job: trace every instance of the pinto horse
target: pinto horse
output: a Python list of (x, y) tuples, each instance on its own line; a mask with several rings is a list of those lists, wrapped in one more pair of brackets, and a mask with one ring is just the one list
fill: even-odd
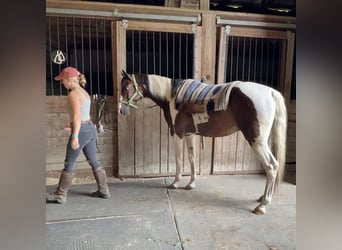
[(178, 188), (181, 177), (181, 164), (180, 160), (182, 140), (186, 139), (189, 160), (191, 167), (191, 179), (185, 189), (191, 189), (195, 187), (196, 173), (194, 163), (194, 134), (209, 137), (220, 137), (229, 135), (240, 130), (258, 158), (266, 173), (266, 183), (264, 193), (258, 200), (259, 204), (254, 210), (254, 214), (264, 214), (266, 210), (266, 205), (270, 203), (275, 189), (283, 178), (285, 159), (286, 145), (287, 113), (284, 99), (281, 93), (274, 89), (258, 83), (237, 81), (233, 82), (213, 85), (213, 84), (200, 83), (192, 79), (182, 80), (175, 80), (165, 77), (156, 75), (136, 74), (129, 75), (125, 71), (121, 71), (122, 76), (121, 85), (121, 94), (119, 102), (119, 113), (128, 116), (130, 107), (137, 108), (137, 102), (146, 97), (151, 99), (162, 109), (172, 137), (174, 142), (176, 162), (176, 172), (175, 179), (167, 188)]

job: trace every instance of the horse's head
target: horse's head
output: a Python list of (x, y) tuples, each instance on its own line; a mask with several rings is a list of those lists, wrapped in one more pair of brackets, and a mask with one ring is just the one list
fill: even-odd
[(137, 108), (136, 104), (139, 100), (143, 98), (143, 94), (140, 90), (137, 82), (133, 74), (132, 76), (128, 75), (123, 69), (121, 72), (122, 76), (121, 85), (121, 90), (119, 104), (119, 111), (121, 115), (128, 115), (130, 110), (130, 107)]

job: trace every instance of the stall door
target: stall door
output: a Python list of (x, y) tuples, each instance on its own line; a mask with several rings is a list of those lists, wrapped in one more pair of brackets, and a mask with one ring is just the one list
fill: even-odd
[[(123, 58), (124, 61), (118, 62), (129, 73), (155, 74), (164, 76), (175, 79), (195, 78), (200, 79), (198, 60), (200, 56), (200, 27), (189, 24), (167, 24), (162, 26), (158, 24), (150, 22), (143, 22), (130, 21), (126, 22), (113, 22), (113, 29), (114, 45), (121, 48), (116, 48), (117, 60), (119, 61)], [(153, 176), (167, 176), (175, 174), (175, 163), (173, 145), (162, 111), (159, 107), (153, 107), (154, 103), (147, 98), (140, 102), (138, 110), (131, 110), (131, 115), (124, 117), (118, 115), (118, 176), (125, 176), (144, 177)], [(190, 168), (187, 156), (187, 147), (183, 146), (183, 173), (190, 173)], [(200, 138), (197, 138), (197, 154), (196, 163), (197, 171), (200, 172), (200, 149), (199, 144)]]

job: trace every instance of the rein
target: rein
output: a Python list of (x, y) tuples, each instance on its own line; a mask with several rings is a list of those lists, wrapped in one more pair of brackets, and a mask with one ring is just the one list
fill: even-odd
[[(133, 73), (132, 77), (134, 89), (135, 92), (133, 94), (128, 100), (129, 101), (120, 100), (120, 103), (127, 105), (133, 108), (138, 109), (138, 106), (133, 103), (133, 102), (137, 103), (139, 101), (144, 97), (141, 91), (139, 90), (138, 85), (135, 78), (134, 74)], [(137, 100), (133, 100), (137, 97), (135, 96), (140, 96), (141, 98)]]

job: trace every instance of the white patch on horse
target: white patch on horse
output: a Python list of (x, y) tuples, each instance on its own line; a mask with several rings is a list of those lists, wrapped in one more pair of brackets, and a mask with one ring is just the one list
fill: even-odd
[[(252, 100), (256, 111), (257, 111), (257, 117), (259, 124), (260, 130), (262, 130), (266, 133), (259, 133), (262, 134), (268, 135), (272, 127), (273, 123), (267, 122), (268, 121), (272, 121), (275, 114), (275, 108), (274, 103), (270, 103), (270, 101), (273, 101), (272, 94), (272, 89), (264, 85), (255, 83), (247, 82), (241, 82), (238, 87), (242, 92)], [(270, 96), (266, 98), (267, 94)], [(261, 139), (264, 140), (264, 138)]]
[(149, 81), (149, 89), (152, 94), (154, 96), (169, 100), (171, 99), (171, 79), (169, 78), (164, 77), (155, 75), (148, 75)]

